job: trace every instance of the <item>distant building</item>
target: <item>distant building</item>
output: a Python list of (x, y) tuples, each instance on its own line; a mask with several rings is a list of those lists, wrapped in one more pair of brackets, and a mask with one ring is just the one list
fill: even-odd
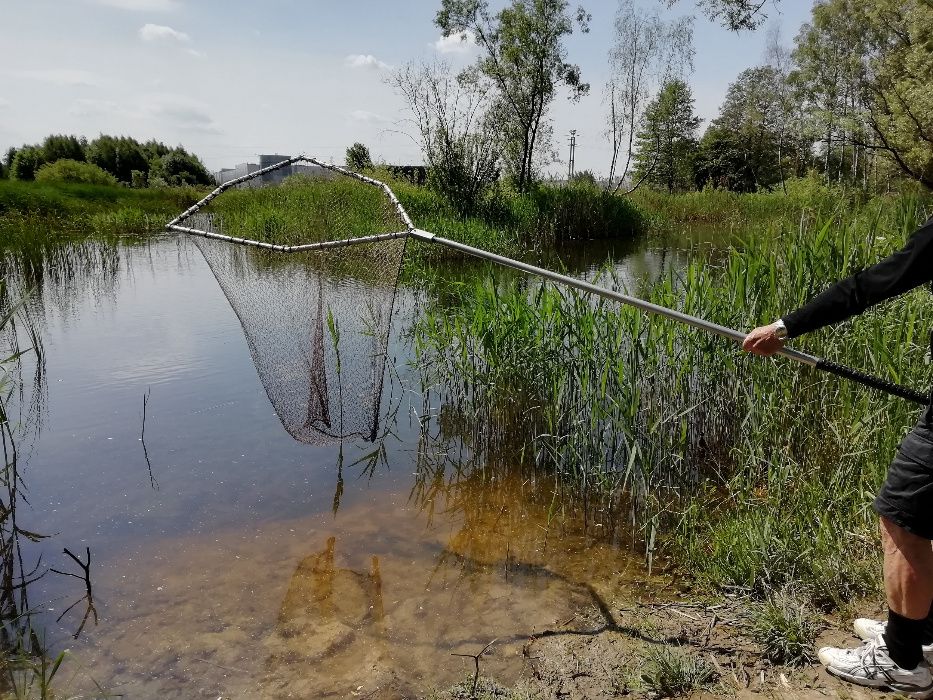
[[(239, 187), (259, 188), (258, 187), (280, 184), (285, 178), (294, 175), (301, 175), (326, 178), (333, 176), (332, 172), (318, 166), (303, 164), (292, 164), (262, 175), (258, 178), (240, 184)], [(265, 154), (259, 156), (259, 163), (241, 163), (232, 168), (226, 168), (214, 173), (214, 177), (219, 185), (290, 159), (290, 156), (275, 154)]]

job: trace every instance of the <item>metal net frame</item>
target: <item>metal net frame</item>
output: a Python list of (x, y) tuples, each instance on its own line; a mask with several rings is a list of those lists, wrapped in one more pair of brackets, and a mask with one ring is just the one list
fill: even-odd
[[(407, 212), (389, 186), (383, 182), (342, 167), (322, 162), (316, 158), (299, 155), (225, 182), (167, 224), (166, 229), (175, 232), (270, 250), (282, 253), (293, 253), (344, 247), (352, 245), (367, 244), (408, 237), (417, 230)], [(382, 191), (405, 226), (404, 230), (394, 232), (322, 242), (294, 245), (283, 245), (225, 235), (198, 228), (180, 225), (185, 221), (191, 218), (224, 192), (253, 180), (259, 179), (268, 174), (300, 163), (304, 163), (357, 180)]]

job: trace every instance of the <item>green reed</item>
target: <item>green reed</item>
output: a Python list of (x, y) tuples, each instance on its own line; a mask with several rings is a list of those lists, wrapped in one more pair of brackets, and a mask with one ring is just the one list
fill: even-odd
[[(386, 171), (377, 170), (371, 174), (388, 183), (417, 226), (441, 236), (504, 254), (544, 253), (560, 243), (586, 238), (604, 238), (633, 239), (641, 233), (644, 223), (639, 209), (628, 200), (597, 189), (579, 186), (570, 188), (540, 187), (530, 194), (521, 195), (502, 189), (493, 190), (473, 216), (462, 217), (440, 194), (393, 177)], [(211, 203), (206, 210), (220, 215), (225, 233), (280, 244), (294, 244), (355, 237), (404, 229), (386, 197), (377, 189), (344, 177), (316, 178), (298, 176), (286, 179), (282, 186), (228, 191)], [(406, 274), (413, 279), (422, 279), (426, 263), (463, 256), (438, 246), (413, 248), (406, 257)]]
[(194, 188), (166, 188), (134, 189), (118, 186), (23, 182), (0, 180), (0, 244), (27, 244), (48, 238), (156, 232), (161, 230), (167, 221), (199, 199), (207, 191)]
[[(660, 533), (661, 546), (696, 577), (710, 583), (744, 586), (763, 593), (802, 580), (813, 602), (826, 607), (874, 589), (877, 574), (870, 544), (876, 539), (869, 503), (902, 434), (916, 418), (914, 406), (785, 361), (745, 357), (734, 345), (685, 326), (571, 292), (524, 283), (486, 283), (460, 290), (458, 302), (428, 311), (415, 328), (416, 350), (428, 382), (443, 385), (449, 403), (477, 420), (473, 442), (493, 451), (502, 441), (523, 443), (528, 460), (558, 475), (568, 489), (591, 493), (627, 511), (644, 543)], [(871, 201), (853, 211), (801, 226), (793, 217), (772, 234), (750, 236), (714, 262), (703, 257), (636, 291), (654, 302), (740, 329), (770, 321), (800, 304), (830, 282), (898, 248), (924, 215), (921, 199), (906, 197), (893, 201)], [(930, 383), (924, 357), (933, 320), (933, 296), (920, 292), (890, 303), (844, 326), (814, 334), (794, 346), (921, 389)]]

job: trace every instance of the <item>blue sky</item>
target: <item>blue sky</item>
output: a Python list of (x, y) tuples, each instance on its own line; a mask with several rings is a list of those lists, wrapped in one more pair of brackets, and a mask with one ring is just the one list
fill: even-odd
[[(468, 64), (475, 55), (437, 42), (441, 36), (432, 22), (440, 0), (377, 1), (263, 0), (0, 0), (0, 26), (4, 26), (4, 63), (0, 71), (0, 148), (37, 141), (49, 133), (75, 133), (92, 137), (102, 132), (181, 143), (200, 155), (212, 170), (254, 158), (257, 153), (306, 153), (341, 163), (346, 147), (356, 140), (368, 144), (374, 156), (392, 162), (420, 163), (420, 153), (407, 135), (404, 105), (384, 81), (391, 70), (409, 61), (445, 57), (456, 66)], [(577, 169), (608, 170), (603, 94), (616, 0), (583, 2), (593, 17), (591, 32), (568, 39), (569, 59), (581, 66), (584, 79), (592, 84), (591, 94), (575, 105), (560, 96), (553, 108), (555, 134), (563, 159), (568, 130), (578, 129)], [(690, 79), (699, 115), (707, 121), (715, 117), (728, 85), (741, 70), (761, 62), (767, 31), (731, 34), (698, 15), (695, 26), (696, 68)], [(788, 45), (809, 16), (811, 4), (808, 0), (784, 0), (767, 6), (769, 25), (779, 25)], [(665, 15), (698, 14), (692, 0), (682, 0)], [(663, 0), (637, 0), (640, 6), (667, 8)]]

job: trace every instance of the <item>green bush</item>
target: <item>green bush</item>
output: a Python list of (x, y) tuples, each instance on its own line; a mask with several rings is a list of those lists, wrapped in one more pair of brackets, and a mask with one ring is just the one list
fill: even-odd
[(35, 178), (37, 182), (58, 183), (76, 183), (96, 185), (118, 185), (117, 180), (113, 176), (94, 164), (68, 159), (62, 159), (52, 163), (48, 163), (40, 167), (36, 173)]

